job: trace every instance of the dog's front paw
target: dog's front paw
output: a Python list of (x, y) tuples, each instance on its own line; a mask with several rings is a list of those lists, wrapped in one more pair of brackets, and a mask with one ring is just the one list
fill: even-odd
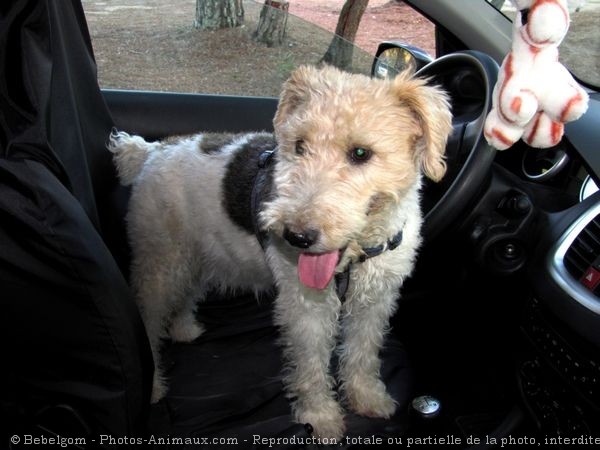
[(205, 329), (202, 325), (198, 323), (192, 315), (181, 315), (174, 318), (169, 329), (169, 333), (173, 342), (192, 342), (202, 334), (204, 333)]
[(384, 418), (388, 418), (392, 416), (396, 410), (397, 404), (395, 400), (387, 393), (384, 383), (380, 380), (376, 379), (358, 379), (351, 385), (347, 384), (345, 388), (348, 407), (358, 414), (369, 417)]
[(298, 409), (296, 412), (296, 419), (299, 423), (310, 424), (313, 430), (313, 435), (322, 439), (326, 439), (330, 440), (334, 439), (338, 441), (342, 439), (346, 431), (343, 412), (339, 404), (334, 399), (329, 399), (322, 403), (312, 405), (304, 409)]

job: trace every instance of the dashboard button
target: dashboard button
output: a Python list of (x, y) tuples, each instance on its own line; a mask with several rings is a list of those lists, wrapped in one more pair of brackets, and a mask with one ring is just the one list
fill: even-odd
[(580, 281), (587, 289), (594, 290), (600, 283), (600, 271), (595, 268), (591, 265), (581, 278)]

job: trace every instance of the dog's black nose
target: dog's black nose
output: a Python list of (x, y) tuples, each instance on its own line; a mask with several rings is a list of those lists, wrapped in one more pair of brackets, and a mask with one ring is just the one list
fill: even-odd
[(309, 247), (315, 243), (318, 237), (318, 231), (310, 229), (299, 232), (293, 232), (287, 227), (285, 227), (283, 235), (284, 239), (288, 241), (292, 245), (296, 247), (305, 249)]

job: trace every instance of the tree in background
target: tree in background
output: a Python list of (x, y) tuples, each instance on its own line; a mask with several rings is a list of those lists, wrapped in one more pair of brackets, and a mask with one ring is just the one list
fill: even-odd
[(503, 7), (505, 0), (491, 0), (490, 2), (496, 9), (501, 10), (502, 6)]
[(259, 21), (257, 28), (253, 34), (253, 37), (256, 41), (264, 43), (271, 47), (282, 44), (285, 36), (287, 23), (289, 2), (286, 0), (266, 0), (262, 8)]
[(243, 24), (244, 16), (243, 0), (196, 0), (196, 15), (194, 23), (194, 27), (200, 29), (209, 29), (232, 28), (237, 27)]
[(322, 61), (343, 69), (351, 68), (353, 52), (353, 45), (360, 22), (370, 0), (346, 0), (343, 6), (336, 26), (335, 35), (325, 55), (323, 56)]

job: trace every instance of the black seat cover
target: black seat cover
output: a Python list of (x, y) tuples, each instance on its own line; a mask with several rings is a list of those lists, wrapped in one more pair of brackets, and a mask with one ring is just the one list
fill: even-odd
[[(317, 447), (310, 439), (310, 435), (302, 424), (295, 424), (291, 415), (290, 405), (283, 389), (281, 355), (277, 342), (279, 334), (272, 320), (272, 298), (266, 296), (257, 301), (253, 295), (228, 298), (213, 294), (209, 301), (200, 305), (198, 313), (207, 331), (192, 344), (173, 344), (167, 349), (165, 361), (170, 362), (167, 373), (170, 381), (170, 388), (161, 418), (155, 409), (153, 431), (160, 435), (176, 436), (189, 441), (181, 448), (194, 449), (205, 439), (218, 443), (204, 448), (225, 449), (235, 447), (229, 440), (236, 440), (238, 448), (259, 449), (312, 449)], [(345, 418), (348, 439), (342, 440), (336, 448), (350, 449), (361, 448), (358, 438), (379, 436), (385, 444), (389, 438), (403, 435), (407, 428), (407, 404), (415, 389), (414, 375), (404, 348), (397, 340), (388, 339), (382, 351), (382, 376), (392, 397), (398, 402), (398, 413), (390, 420), (368, 418), (349, 413)], [(332, 360), (332, 371), (337, 363)]]
[(82, 9), (78, 1), (30, 0), (10, 0), (0, 3), (0, 335), (2, 362), (0, 389), (0, 406), (3, 448), (12, 434), (43, 428), (62, 435), (89, 433), (93, 434), (134, 435), (143, 433), (148, 409), (152, 363), (144, 330), (126, 282), (106, 244), (111, 238), (106, 225), (114, 222), (109, 203), (116, 181), (110, 155), (104, 146), (113, 122), (97, 84), (95, 63)]

